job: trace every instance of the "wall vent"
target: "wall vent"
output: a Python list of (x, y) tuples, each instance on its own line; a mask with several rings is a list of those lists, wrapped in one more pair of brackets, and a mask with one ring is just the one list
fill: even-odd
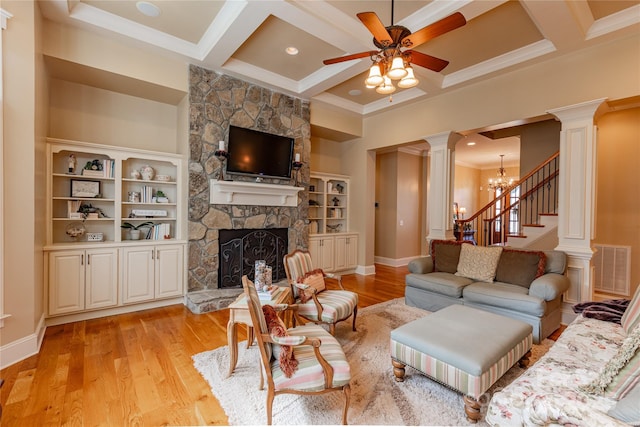
[(595, 247), (597, 251), (594, 255), (593, 260), (593, 264), (595, 268), (595, 276), (594, 285), (595, 291), (605, 293), (619, 295), (623, 297), (630, 297), (630, 264), (631, 246), (622, 246), (598, 244)]

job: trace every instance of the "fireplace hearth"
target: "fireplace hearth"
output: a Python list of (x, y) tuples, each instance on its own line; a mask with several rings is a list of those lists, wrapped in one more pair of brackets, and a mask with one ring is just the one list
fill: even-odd
[(219, 230), (219, 241), (220, 245), (219, 256), (219, 263), (218, 288), (242, 288), (241, 277), (246, 274), (250, 279), (254, 280), (255, 260), (265, 260), (267, 265), (271, 266), (273, 270), (273, 281), (279, 281), (286, 277), (283, 265), (283, 258), (288, 250), (288, 228), (278, 228), (274, 229), (255, 229)]

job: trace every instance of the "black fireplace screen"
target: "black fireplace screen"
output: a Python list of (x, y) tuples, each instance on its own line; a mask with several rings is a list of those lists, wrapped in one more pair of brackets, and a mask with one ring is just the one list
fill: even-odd
[(255, 260), (265, 260), (267, 265), (272, 267), (272, 277), (274, 282), (286, 278), (283, 263), (283, 258), (288, 249), (288, 229), (284, 228), (277, 229), (251, 229), (229, 230), (219, 230), (219, 240), (220, 244), (219, 257), (219, 288), (235, 288), (242, 287), (241, 277), (246, 274), (250, 279), (254, 280)]

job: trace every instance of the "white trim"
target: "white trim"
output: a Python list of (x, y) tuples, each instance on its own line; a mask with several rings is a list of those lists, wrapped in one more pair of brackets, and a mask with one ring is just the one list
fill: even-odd
[(402, 258), (394, 259), (396, 258), (378, 257), (379, 256), (374, 257), (374, 263), (394, 267), (399, 267), (407, 265), (412, 260), (419, 257), (419, 255), (414, 256)]
[(298, 202), (298, 192), (304, 190), (304, 188), (284, 185), (238, 181), (223, 181), (212, 179), (210, 181), (210, 204), (217, 204), (245, 205), (268, 206), (297, 206)]
[(355, 274), (364, 275), (374, 275), (375, 273), (375, 265), (366, 266), (358, 265), (355, 270)]
[(3, 369), (38, 353), (42, 343), (46, 329), (45, 323), (43, 314), (38, 323), (36, 330), (33, 334), (28, 335), (24, 337), (0, 347), (0, 353), (2, 356), (0, 359), (0, 369)]
[(640, 4), (623, 10), (598, 20), (594, 22), (587, 32), (586, 36), (586, 40), (590, 40), (597, 37), (613, 32), (638, 23), (640, 22)]
[(3, 30), (7, 28), (7, 20), (13, 17), (13, 15), (7, 11), (3, 9), (0, 8), (0, 19), (1, 29)]

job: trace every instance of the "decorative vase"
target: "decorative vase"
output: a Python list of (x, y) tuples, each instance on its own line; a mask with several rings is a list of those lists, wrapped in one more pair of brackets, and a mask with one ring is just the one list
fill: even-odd
[(144, 181), (145, 180), (151, 180), (153, 179), (155, 175), (155, 171), (151, 166), (147, 165), (144, 165), (140, 170), (141, 175)]
[(140, 171), (136, 170), (135, 170), (131, 172), (131, 178), (134, 179), (139, 179), (141, 178), (141, 174)]
[(140, 240), (141, 230), (137, 230), (131, 229), (129, 233), (130, 233), (130, 239), (133, 240)]

